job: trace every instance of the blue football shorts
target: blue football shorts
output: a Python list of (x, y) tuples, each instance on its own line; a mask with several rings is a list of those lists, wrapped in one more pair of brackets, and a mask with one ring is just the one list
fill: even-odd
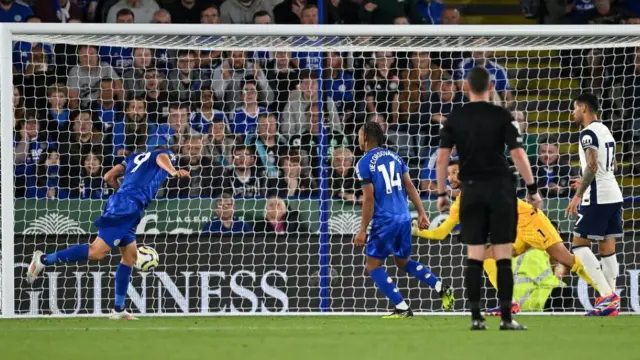
[(410, 257), (412, 250), (411, 219), (407, 220), (399, 221), (395, 219), (381, 220), (376, 219), (373, 223), (370, 230), (366, 247), (366, 256), (372, 257), (382, 260), (386, 259), (390, 255), (399, 258), (405, 259)]
[(124, 247), (136, 241), (136, 229), (141, 219), (143, 211), (141, 204), (135, 199), (123, 194), (116, 193), (108, 199), (102, 214), (95, 222), (98, 232), (98, 237), (105, 241), (111, 248), (116, 247)]

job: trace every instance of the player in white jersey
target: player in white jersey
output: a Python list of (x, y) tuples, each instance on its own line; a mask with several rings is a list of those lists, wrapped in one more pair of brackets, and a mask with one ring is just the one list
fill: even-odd
[[(619, 297), (615, 292), (619, 267), (615, 252), (615, 239), (623, 236), (622, 215), (623, 196), (614, 175), (616, 165), (615, 156), (616, 145), (613, 136), (607, 127), (597, 120), (598, 100), (593, 94), (585, 93), (578, 96), (573, 103), (573, 117), (576, 124), (581, 127), (579, 153), (582, 176), (574, 185), (576, 192), (566, 211), (567, 215), (577, 215), (573, 236), (572, 249), (575, 255), (581, 259), (587, 272), (593, 280), (600, 294), (595, 306), (586, 316), (617, 316), (619, 309)], [(599, 263), (591, 248), (591, 241), (598, 241), (601, 261)]]

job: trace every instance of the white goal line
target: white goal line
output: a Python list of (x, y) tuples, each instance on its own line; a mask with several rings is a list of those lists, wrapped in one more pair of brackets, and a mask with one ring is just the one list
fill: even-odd
[(161, 332), (165, 331), (170, 332), (183, 331), (187, 331), (191, 332), (196, 331), (226, 331), (230, 332), (237, 331), (317, 331), (327, 329), (321, 326), (285, 326), (281, 327), (273, 326), (203, 326), (199, 327), (195, 326), (161, 326), (157, 327), (151, 326), (143, 326), (127, 327), (123, 326), (109, 327), (95, 327), (91, 326), (62, 328), (58, 326), (52, 326), (50, 327), (43, 327), (13, 328), (0, 329), (0, 333), (25, 332), (74, 331), (84, 332), (91, 331), (115, 331), (119, 332), (124, 331), (156, 331)]
[[(298, 312), (276, 313), (242, 313), (238, 312), (232, 313), (165, 313), (159, 314), (155, 313), (139, 314), (132, 314), (138, 317), (146, 317), (150, 318), (155, 317), (161, 318), (180, 317), (275, 317), (348, 317), (350, 316), (357, 317), (382, 316), (390, 314), (388, 312)], [(17, 315), (6, 319), (8, 320), (35, 319), (69, 319), (92, 318), (104, 318), (109, 317), (107, 313), (103, 314), (66, 314), (44, 315), (40, 314), (32, 315)], [(520, 316), (584, 316), (585, 312), (524, 312), (516, 314)], [(414, 312), (414, 315), (423, 317), (438, 316), (436, 317), (447, 316), (469, 316), (471, 312)], [(619, 316), (638, 316), (640, 313), (630, 312), (620, 312)]]

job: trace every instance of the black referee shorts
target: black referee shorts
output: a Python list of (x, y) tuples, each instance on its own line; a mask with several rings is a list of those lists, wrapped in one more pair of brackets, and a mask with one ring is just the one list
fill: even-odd
[(460, 237), (461, 242), (468, 245), (483, 245), (488, 242), (492, 244), (506, 244), (514, 242), (517, 234), (517, 200), (515, 183), (508, 179), (485, 181), (466, 181), (461, 184), (462, 197), (460, 207), (460, 222), (461, 226)]

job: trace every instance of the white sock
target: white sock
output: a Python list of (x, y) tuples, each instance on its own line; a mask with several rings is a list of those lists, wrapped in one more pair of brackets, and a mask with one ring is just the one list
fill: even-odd
[(604, 297), (609, 296), (613, 292), (601, 268), (601, 266), (596, 257), (593, 253), (589, 247), (583, 246), (573, 250), (574, 255), (578, 257), (582, 262), (588, 275), (590, 276), (599, 290), (599, 294)]
[(404, 311), (409, 309), (409, 308), (408, 304), (404, 301), (402, 301), (402, 302), (395, 306), (398, 310), (400, 310)]
[(602, 271), (611, 289), (615, 292), (616, 286), (616, 281), (619, 274), (619, 266), (616, 255), (615, 253), (605, 257), (601, 256), (601, 261)]

